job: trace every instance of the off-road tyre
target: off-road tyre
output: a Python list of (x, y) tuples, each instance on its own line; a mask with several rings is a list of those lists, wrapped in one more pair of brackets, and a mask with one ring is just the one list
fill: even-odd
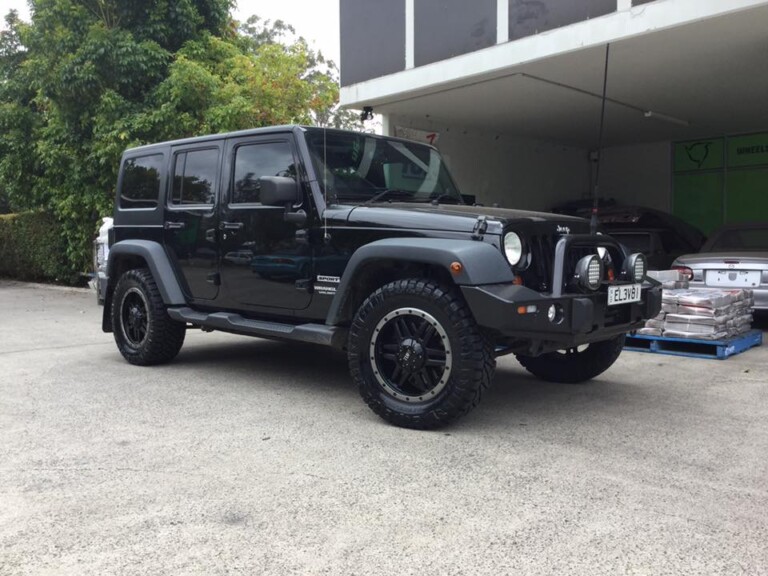
[(119, 279), (113, 295), (111, 313), (115, 341), (120, 352), (130, 364), (145, 366), (161, 364), (170, 361), (177, 355), (183, 344), (187, 326), (170, 318), (155, 281), (147, 268), (127, 270)]
[[(394, 425), (416, 429), (434, 429), (445, 425), (466, 414), (478, 404), (483, 393), (491, 384), (495, 368), (494, 350), (488, 339), (482, 334), (465, 302), (457, 291), (424, 279), (406, 279), (392, 282), (376, 290), (360, 306), (349, 330), (348, 353), (349, 369), (363, 399), (376, 414)], [(425, 366), (418, 368), (420, 360)]]
[(541, 379), (552, 382), (573, 384), (585, 382), (599, 375), (612, 366), (619, 356), (623, 348), (625, 340), (625, 335), (621, 335), (608, 340), (591, 343), (584, 349), (573, 348), (547, 353), (536, 357), (517, 355), (517, 359), (527, 371)]

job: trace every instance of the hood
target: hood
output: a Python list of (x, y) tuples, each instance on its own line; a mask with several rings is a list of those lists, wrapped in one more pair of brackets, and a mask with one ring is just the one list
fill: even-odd
[(526, 226), (538, 222), (548, 222), (553, 224), (553, 230), (559, 226), (559, 232), (585, 233), (589, 230), (589, 222), (581, 218), (548, 213), (489, 207), (443, 204), (439, 205), (406, 203), (388, 203), (365, 206), (340, 206), (331, 208), (328, 213), (334, 213), (337, 219), (346, 213), (347, 225), (410, 229), (439, 230), (472, 233), (478, 217), (486, 217), (489, 223), (498, 222), (502, 227), (518, 224)]

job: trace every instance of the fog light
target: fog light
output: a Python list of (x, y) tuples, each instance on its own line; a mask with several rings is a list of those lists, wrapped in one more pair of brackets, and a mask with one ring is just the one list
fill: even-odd
[(602, 260), (595, 254), (586, 256), (579, 260), (576, 266), (576, 279), (579, 285), (585, 290), (594, 291), (598, 289), (603, 279), (603, 269)]
[(636, 282), (642, 282), (646, 276), (647, 268), (647, 261), (645, 256), (640, 253), (630, 254), (625, 263), (625, 272), (630, 279)]
[(563, 309), (561, 305), (557, 304), (552, 304), (548, 309), (547, 314), (548, 320), (552, 323), (561, 323), (563, 316)]

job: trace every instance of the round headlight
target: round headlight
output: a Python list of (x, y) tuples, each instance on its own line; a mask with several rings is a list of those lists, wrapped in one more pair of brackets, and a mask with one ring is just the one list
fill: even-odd
[(519, 263), (522, 257), (523, 253), (522, 241), (519, 235), (513, 232), (509, 232), (504, 237), (504, 252), (509, 263), (514, 266)]

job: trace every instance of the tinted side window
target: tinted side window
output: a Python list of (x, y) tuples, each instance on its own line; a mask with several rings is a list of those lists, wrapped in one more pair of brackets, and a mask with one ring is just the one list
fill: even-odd
[(662, 243), (665, 251), (669, 253), (681, 252), (696, 251), (693, 247), (688, 244), (685, 240), (677, 236), (673, 231), (667, 230), (660, 231), (660, 234)]
[(214, 205), (219, 153), (218, 149), (206, 149), (204, 150), (193, 150), (179, 153), (175, 155), (173, 186), (171, 201), (172, 205)]
[(157, 206), (160, 188), (160, 178), (163, 159), (162, 153), (153, 155), (126, 159), (122, 168), (123, 174), (119, 199), (119, 205), (121, 209), (153, 208)]
[(266, 176), (296, 177), (296, 168), (290, 144), (286, 142), (268, 142), (270, 143), (247, 144), (239, 146), (235, 149), (233, 188), (231, 204), (260, 203), (260, 187), (259, 178)]

